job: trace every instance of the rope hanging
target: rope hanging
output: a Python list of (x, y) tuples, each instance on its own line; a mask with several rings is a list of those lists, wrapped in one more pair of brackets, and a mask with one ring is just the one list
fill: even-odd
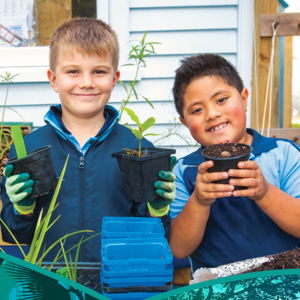
[[(263, 134), (266, 116), (266, 111), (268, 100), (268, 93), (269, 95), (269, 117), (268, 124), (267, 137), (269, 137), (270, 130), (271, 124), (271, 119), (272, 99), (272, 94), (273, 76), (273, 72), (275, 48), (275, 40), (277, 31), (279, 27), (279, 25), (274, 22), (273, 21), (272, 27), (273, 31), (272, 42), (272, 47), (270, 61), (268, 76), (267, 87), (266, 93), (264, 110), (262, 127), (261, 132), (262, 136)], [(276, 27), (274, 26), (277, 25)], [(270, 95), (269, 93), (270, 90)]]

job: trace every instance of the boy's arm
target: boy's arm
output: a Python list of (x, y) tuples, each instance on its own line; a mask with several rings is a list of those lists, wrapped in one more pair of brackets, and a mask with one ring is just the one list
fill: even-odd
[(176, 198), (171, 207), (171, 215), (172, 219), (169, 244), (173, 255), (178, 258), (184, 258), (194, 252), (202, 241), (210, 211), (211, 204), (219, 197), (227, 197), (231, 195), (233, 187), (228, 185), (216, 184), (210, 183), (213, 181), (222, 179), (228, 176), (227, 172), (221, 173), (208, 173), (207, 169), (213, 166), (213, 161), (203, 163), (199, 166), (195, 184), (195, 191), (190, 196), (186, 189), (182, 174), (180, 175), (179, 164), (175, 165), (174, 172), (176, 175)]
[(286, 188), (288, 193), (292, 186), (294, 186), (294, 190), (299, 190), (299, 186), (300, 182), (299, 177), (300, 168), (299, 163), (299, 153), (289, 153), (289, 156), (293, 156), (286, 159), (291, 159), (295, 162), (291, 170), (287, 171), (286, 178), (281, 178), (282, 189), (280, 189), (266, 180), (258, 164), (254, 161), (241, 162), (237, 165), (241, 170), (230, 170), (229, 174), (235, 177), (239, 177), (239, 179), (231, 179), (229, 184), (233, 184), (247, 186), (248, 188), (244, 190), (238, 190), (233, 192), (233, 196), (245, 196), (255, 201), (258, 206), (283, 230), (289, 234), (294, 236), (300, 239), (300, 199), (289, 194), (282, 190)]

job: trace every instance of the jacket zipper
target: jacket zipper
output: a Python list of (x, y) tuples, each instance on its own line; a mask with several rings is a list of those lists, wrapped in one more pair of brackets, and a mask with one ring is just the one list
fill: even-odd
[[(85, 161), (84, 156), (80, 156), (79, 160), (80, 178), (80, 230), (84, 230), (84, 175)], [(81, 244), (80, 255), (80, 261), (83, 262), (84, 260), (84, 244)]]

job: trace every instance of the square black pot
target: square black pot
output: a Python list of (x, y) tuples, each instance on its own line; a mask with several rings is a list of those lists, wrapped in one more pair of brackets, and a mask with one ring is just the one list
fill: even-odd
[(30, 177), (34, 182), (33, 191), (27, 198), (33, 198), (47, 194), (51, 190), (55, 189), (58, 181), (57, 178), (52, 161), (50, 153), (50, 145), (46, 146), (30, 152), (28, 152), (27, 156), (20, 159), (16, 157), (9, 159), (5, 164), (12, 164), (14, 168), (12, 174), (15, 175), (15, 174), (28, 173)]
[(170, 156), (177, 151), (173, 149), (169, 149), (149, 147), (143, 147), (141, 149), (143, 157), (132, 156), (125, 150), (111, 154), (111, 156), (117, 158), (117, 159), (128, 197), (129, 201), (142, 202), (150, 202), (160, 198), (155, 192), (154, 182), (163, 180), (157, 175), (161, 171), (168, 171), (170, 167)]
[[(234, 157), (218, 158), (208, 156), (205, 154), (205, 150), (209, 147), (204, 148), (201, 153), (201, 154), (205, 159), (207, 161), (211, 160), (214, 162), (214, 166), (208, 169), (209, 174), (210, 173), (215, 172), (228, 172), (229, 169), (239, 169), (237, 164), (241, 161), (247, 161), (249, 158), (250, 154), (252, 150), (252, 147), (246, 144), (240, 143), (233, 143), (240, 145), (245, 146), (249, 149), (249, 153), (246, 153), (242, 155)], [(229, 180), (234, 177), (228, 177), (228, 178), (212, 182), (214, 183), (225, 184), (229, 184)], [(240, 186), (235, 186), (235, 190), (240, 190), (245, 189), (248, 187)]]

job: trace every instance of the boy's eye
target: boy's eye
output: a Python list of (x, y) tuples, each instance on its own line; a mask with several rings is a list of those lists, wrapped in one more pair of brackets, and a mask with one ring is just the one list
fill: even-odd
[(104, 74), (106, 72), (102, 70), (97, 70), (93, 73), (98, 74)]
[(218, 100), (217, 103), (222, 103), (228, 99), (226, 98), (222, 98)]
[(203, 109), (201, 108), (199, 108), (194, 110), (193, 109), (192, 114), (197, 113), (203, 111)]
[(74, 74), (78, 73), (78, 71), (76, 70), (68, 70), (67, 73)]

